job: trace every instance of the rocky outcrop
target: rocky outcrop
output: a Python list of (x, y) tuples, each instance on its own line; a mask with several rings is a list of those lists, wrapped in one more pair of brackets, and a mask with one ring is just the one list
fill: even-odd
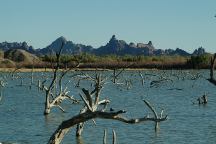
[(116, 35), (113, 35), (109, 42), (104, 46), (102, 46), (99, 48), (94, 50), (93, 53), (95, 53), (97, 55), (105, 55), (112, 54), (121, 55), (123, 54), (125, 50), (129, 48), (129, 46), (125, 41), (121, 40), (117, 40), (115, 36)]
[(106, 45), (94, 50), (94, 53), (97, 55), (106, 55), (110, 54), (123, 55), (127, 54), (132, 55), (154, 55), (154, 51), (155, 49), (151, 41), (150, 40), (148, 44), (139, 43), (137, 44), (132, 43), (128, 44), (123, 40), (120, 40), (116, 39), (115, 35), (113, 35), (109, 42)]

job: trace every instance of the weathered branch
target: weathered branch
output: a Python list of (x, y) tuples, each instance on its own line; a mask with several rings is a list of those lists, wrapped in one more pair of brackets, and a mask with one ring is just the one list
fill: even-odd
[(103, 142), (103, 144), (107, 144), (107, 134), (106, 129), (104, 129)]
[(76, 125), (80, 123), (82, 123), (91, 119), (99, 118), (106, 119), (110, 119), (120, 121), (125, 123), (134, 124), (135, 124), (148, 121), (155, 121), (157, 122), (164, 121), (167, 119), (167, 115), (166, 117), (157, 119), (153, 118), (143, 117), (144, 118), (129, 119), (125, 118), (120, 115), (121, 114), (125, 113), (124, 109), (119, 111), (115, 112), (103, 112), (99, 111), (91, 112), (86, 112), (73, 117), (70, 119), (62, 122), (61, 124), (50, 138), (50, 139), (48, 142), (48, 144), (60, 144), (62, 140), (67, 133), (70, 129), (70, 128), (75, 126)]
[[(85, 104), (85, 106), (81, 112), (79, 113), (83, 113), (87, 111), (88, 110), (92, 112), (96, 111), (98, 107), (98, 106), (103, 104), (104, 106), (104, 108), (100, 111), (105, 111), (105, 110), (107, 106), (107, 104), (111, 101), (107, 100), (99, 101), (100, 96), (100, 92), (102, 88), (103, 83), (104, 81), (102, 80), (100, 75), (96, 74), (95, 78), (92, 78), (91, 76), (91, 81), (92, 79), (95, 84), (94, 86), (95, 88), (90, 92), (88, 89), (87, 91), (84, 87), (82, 90), (85, 95), (85, 98), (84, 96), (80, 94), (80, 96)], [(82, 132), (84, 128), (84, 123), (81, 123), (77, 125), (76, 136), (81, 136)], [(93, 101), (93, 95), (95, 99)], [(89, 75), (88, 77), (90, 77)]]
[(148, 101), (144, 100), (143, 100), (145, 103), (153, 113), (156, 119), (157, 117), (158, 119), (158, 116), (155, 110), (150, 104)]
[(80, 63), (77, 61), (77, 64), (73, 67), (67, 69), (66, 67), (63, 71), (62, 71), (60, 76), (59, 78), (59, 82), (60, 94), (62, 91), (62, 80), (65, 75), (74, 68), (80, 67), (79, 66)]
[(65, 112), (65, 111), (60, 105), (55, 105), (61, 110), (63, 111), (61, 112)]
[(90, 106), (88, 101), (80, 94), (79, 94), (85, 104), (85, 106), (89, 109), (87, 110), (93, 111), (92, 107)]
[(126, 68), (128, 68), (134, 64), (133, 62), (132, 64), (130, 64), (121, 69), (117, 74), (117, 68), (112, 69), (113, 71), (113, 76), (112, 74), (113, 81), (112, 79), (113, 83), (116, 83), (116, 81), (120, 74), (124, 71), (125, 71)]
[[(116, 133), (114, 129), (112, 132), (112, 144), (116, 144)], [(103, 144), (107, 144), (107, 133), (105, 128), (103, 138)]]
[(84, 88), (82, 90), (86, 97), (88, 102), (89, 102), (89, 106), (92, 107), (93, 105), (91, 94), (90, 95), (89, 91)]
[(116, 134), (115, 130), (111, 131), (113, 132), (113, 144), (116, 144)]
[(102, 80), (101, 79), (101, 75), (97, 75), (96, 78), (95, 89), (96, 87), (95, 98), (94, 105), (98, 105), (99, 100), (100, 92), (102, 88), (102, 83), (101, 85)]
[(141, 72), (142, 71), (139, 71), (139, 75), (141, 78), (142, 86), (144, 86), (144, 78)]

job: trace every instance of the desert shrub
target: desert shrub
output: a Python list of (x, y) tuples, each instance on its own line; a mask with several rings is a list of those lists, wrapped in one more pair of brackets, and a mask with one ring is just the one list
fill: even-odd
[(207, 68), (209, 66), (210, 60), (210, 55), (206, 54), (202, 54), (204, 55), (195, 56), (191, 56), (191, 57), (187, 62), (187, 64), (191, 66), (193, 68), (198, 69), (203, 68)]
[(0, 52), (0, 58), (4, 58), (4, 53), (1, 49)]

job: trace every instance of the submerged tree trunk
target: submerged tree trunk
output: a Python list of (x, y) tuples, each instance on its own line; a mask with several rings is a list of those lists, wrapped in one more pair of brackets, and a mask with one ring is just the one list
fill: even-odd
[(213, 58), (211, 58), (211, 61), (210, 65), (211, 63), (210, 68), (210, 78), (208, 79), (207, 80), (213, 84), (216, 85), (216, 81), (214, 77), (215, 61), (216, 59), (216, 55), (215, 53)]
[[(78, 137), (81, 136), (82, 133), (84, 128), (84, 122), (82, 123), (77, 124), (76, 133), (77, 138)], [(84, 113), (88, 110), (87, 109), (85, 106), (80, 112), (80, 114)]]
[(48, 115), (50, 112), (50, 107), (49, 94), (47, 90), (46, 93), (46, 99), (45, 104), (44, 115)]

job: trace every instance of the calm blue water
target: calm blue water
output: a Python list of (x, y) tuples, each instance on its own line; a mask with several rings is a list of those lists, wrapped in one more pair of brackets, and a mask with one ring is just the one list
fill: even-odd
[[(142, 85), (140, 76), (138, 71), (125, 71), (120, 76), (118, 82), (123, 84), (113, 84), (109, 78), (101, 94), (101, 99), (108, 97), (111, 101), (107, 109), (111, 107), (117, 110), (123, 109), (128, 111), (125, 116), (129, 118), (140, 117), (151, 113), (141, 99), (146, 99), (154, 105), (157, 111), (164, 109), (164, 113), (169, 115), (169, 120), (160, 123), (160, 132), (154, 133), (154, 122), (149, 122), (133, 125), (123, 123), (116, 121), (100, 119), (96, 119), (96, 127), (92, 121), (87, 122), (81, 139), (76, 139), (75, 134), (75, 128), (72, 128), (63, 141), (64, 144), (76, 143), (83, 144), (89, 144), (102, 143), (104, 129), (107, 129), (109, 141), (111, 143), (112, 132), (113, 128), (117, 134), (117, 143), (122, 144), (141, 144), (145, 143), (150, 144), (171, 144), (175, 143), (182, 144), (216, 144), (216, 109), (215, 105), (216, 101), (216, 87), (205, 80), (209, 74), (208, 70), (192, 71), (173, 71), (169, 70), (165, 71), (153, 71), (146, 70), (141, 72), (145, 80), (144, 86)], [(31, 81), (30, 77), (31, 73), (20, 73), (16, 74), (17, 78), (13, 80), (8, 73), (1, 73), (0, 77), (7, 81), (7, 85), (2, 89), (3, 97), (0, 103), (0, 142), (16, 143), (21, 144), (42, 144), (46, 143), (51, 135), (62, 121), (70, 118), (74, 115), (78, 114), (82, 104), (72, 104), (68, 102), (64, 102), (62, 106), (68, 113), (63, 113), (55, 107), (50, 114), (46, 118), (43, 114), (45, 96), (45, 92), (39, 92), (35, 86), (29, 87)], [(73, 74), (81, 72), (69, 73), (64, 82), (70, 80), (67, 86), (71, 90), (70, 94), (79, 99), (80, 88), (75, 88), (77, 80), (73, 78)], [(208, 96), (208, 105), (203, 105), (193, 104), (199, 96), (203, 95), (206, 92)], [(34, 73), (34, 84), (39, 79), (43, 80), (47, 76), (51, 76), (51, 73)], [(89, 81), (80, 81), (80, 87), (91, 88)], [(160, 80), (162, 76), (165, 80), (157, 85), (151, 86), (151, 81)], [(103, 72), (103, 75), (110, 76), (112, 72)], [(127, 80), (130, 83), (128, 89), (125, 85)], [(23, 86), (20, 85), (23, 78)], [(94, 74), (94, 72), (87, 72), (90, 74)]]

